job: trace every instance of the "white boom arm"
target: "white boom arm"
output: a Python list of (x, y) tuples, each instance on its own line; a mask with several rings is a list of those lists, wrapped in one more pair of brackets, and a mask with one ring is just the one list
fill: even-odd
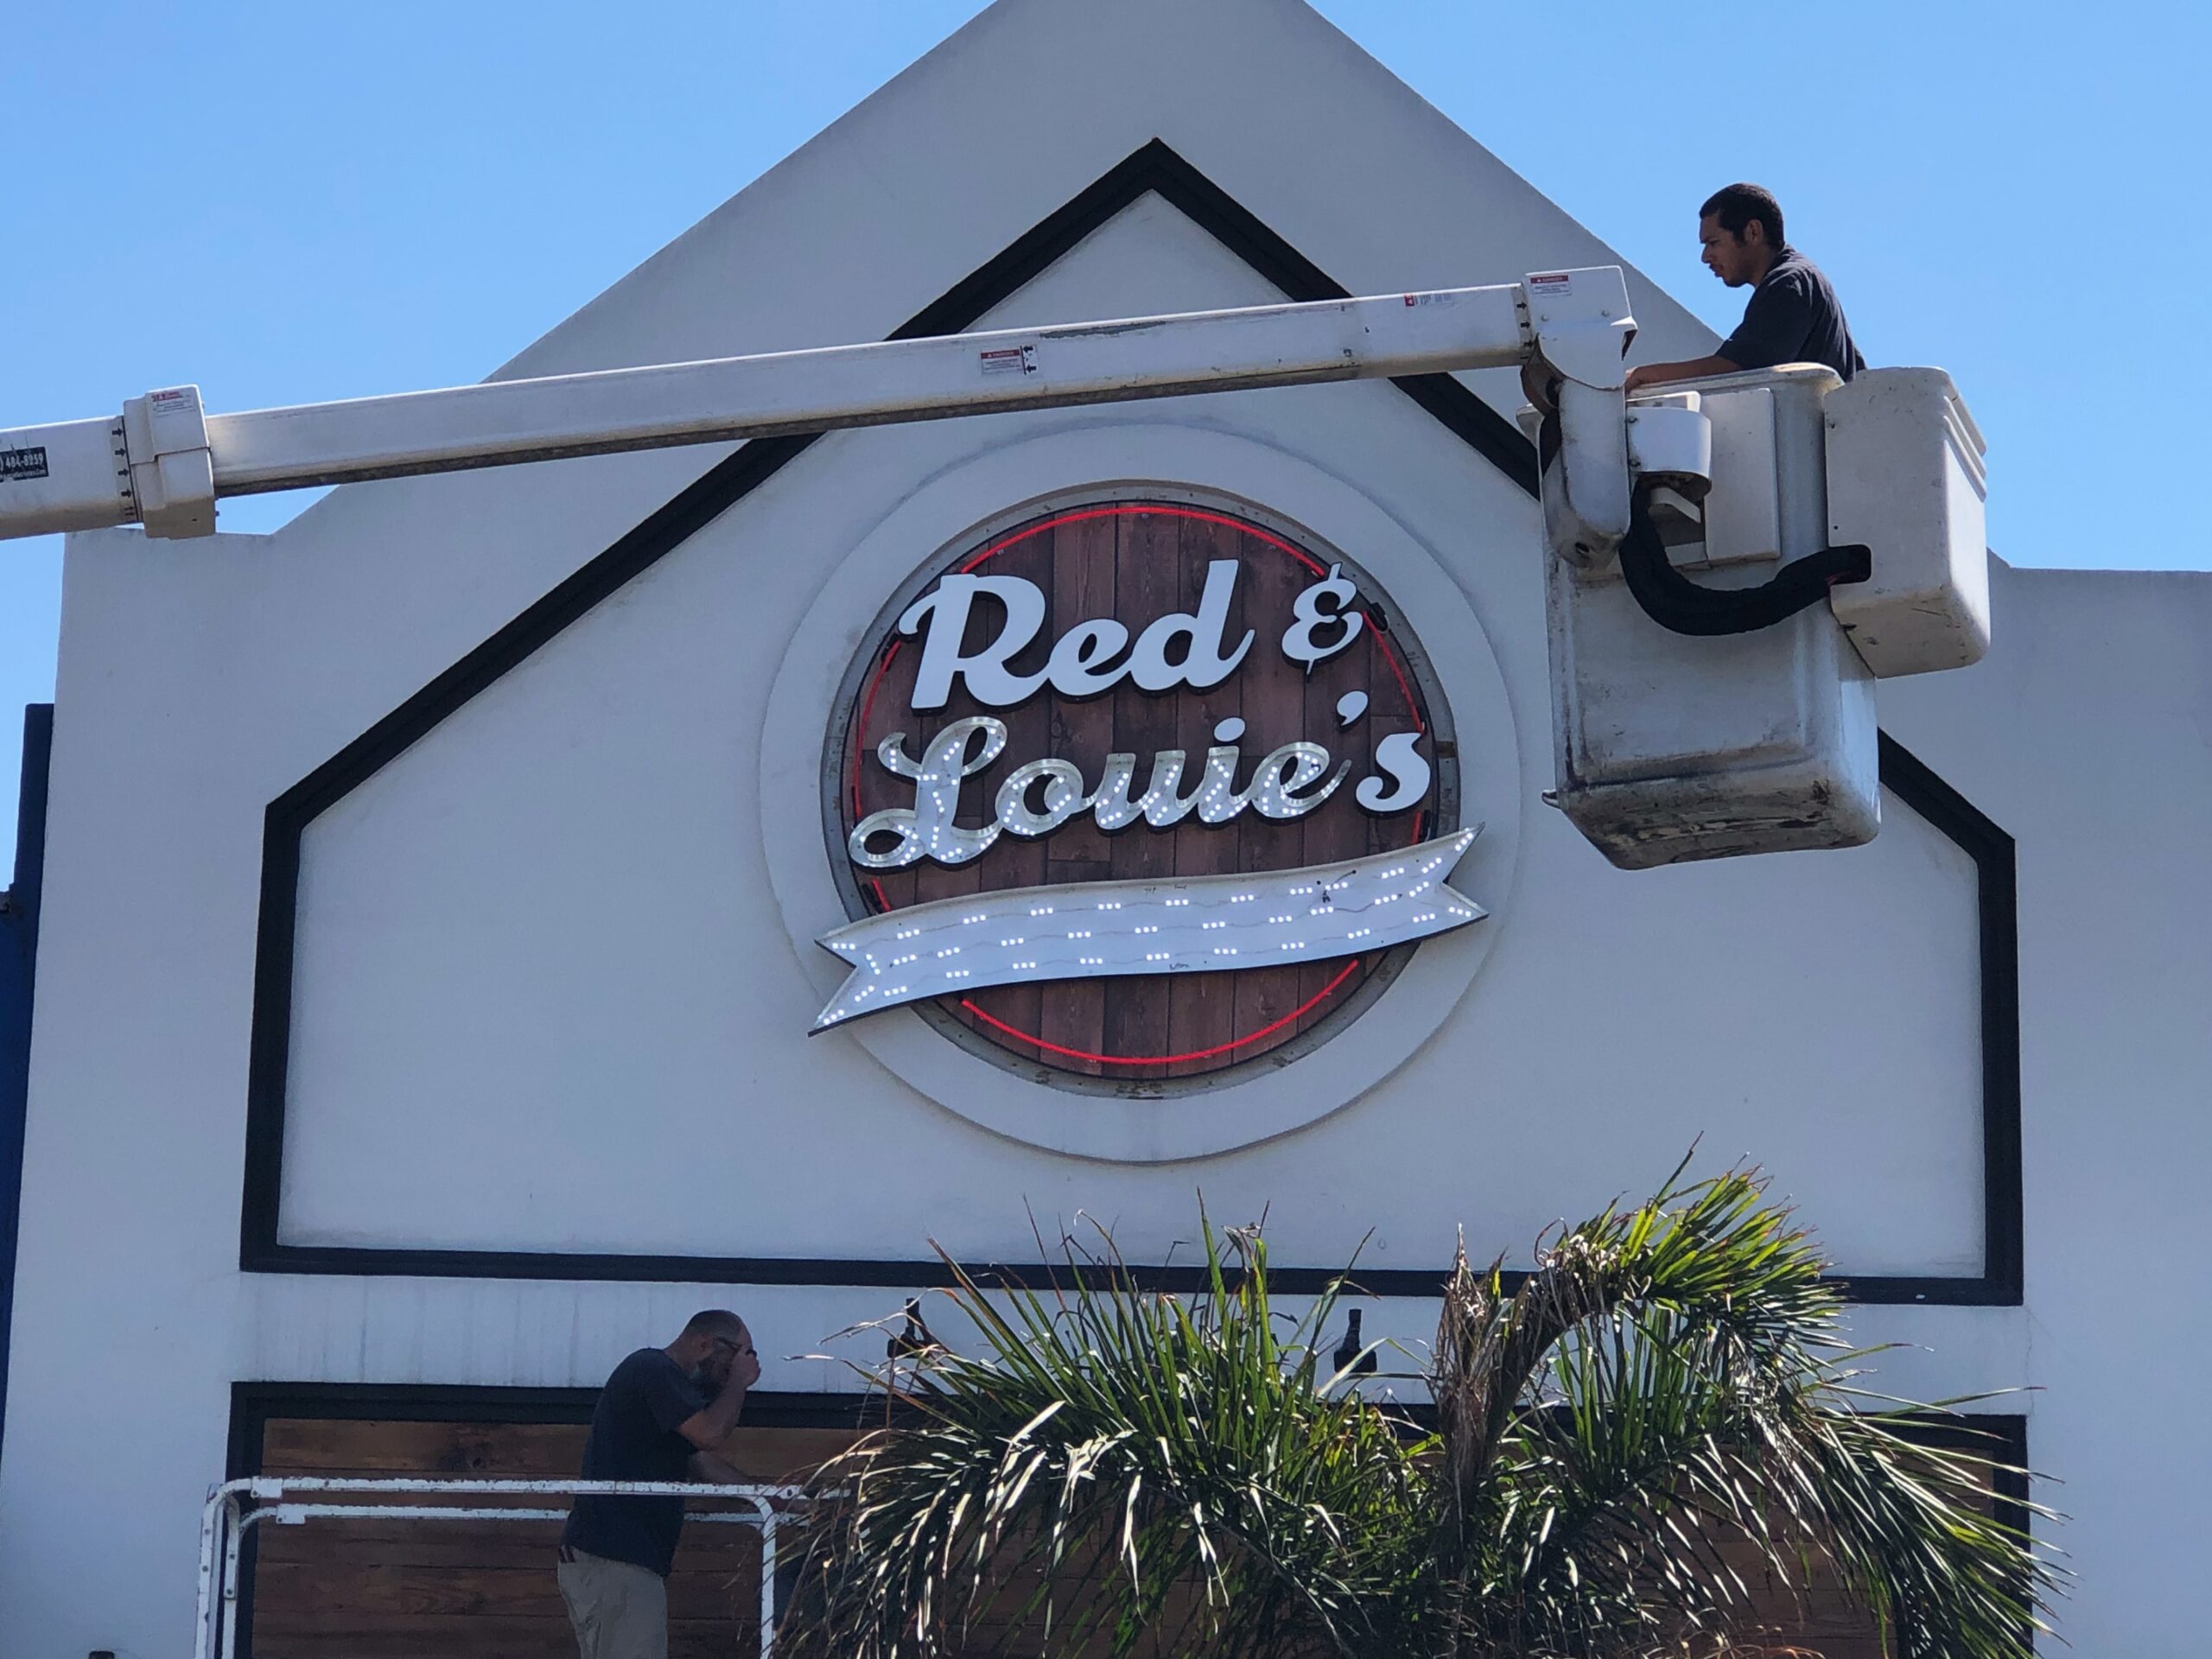
[(1531, 365), (1556, 393), (1560, 442), (1545, 465), (1554, 544), (1597, 556), (1618, 543), (1630, 524), (1621, 361), (1634, 329), (1621, 270), (1605, 267), (1536, 275), (1520, 283), (887, 342), (546, 378), (225, 415), (206, 414), (196, 386), (161, 390), (127, 402), (121, 416), (0, 430), (0, 538), (141, 523), (156, 537), (209, 535), (219, 497), (643, 448), (721, 442), (982, 413), (1351, 379)]

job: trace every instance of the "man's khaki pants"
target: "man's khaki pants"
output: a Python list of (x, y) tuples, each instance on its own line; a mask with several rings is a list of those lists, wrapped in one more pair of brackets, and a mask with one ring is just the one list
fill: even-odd
[(575, 1630), (582, 1659), (667, 1659), (667, 1599), (665, 1580), (648, 1568), (564, 1547), (556, 1569), (559, 1586)]

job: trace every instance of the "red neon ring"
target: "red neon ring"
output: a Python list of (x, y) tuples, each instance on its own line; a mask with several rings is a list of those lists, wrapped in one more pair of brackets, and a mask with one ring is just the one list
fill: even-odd
[[(1016, 531), (970, 556), (957, 568), (959, 574), (970, 573), (990, 558), (1033, 536), (1065, 524), (1106, 518), (1155, 513), (1229, 527), (1282, 551), (1316, 575), (1326, 575), (1325, 567), (1291, 543), (1245, 521), (1227, 515), (1163, 504), (1127, 503), (1080, 509), (1058, 514)], [(1092, 1053), (1052, 1043), (990, 1015), (964, 996), (960, 1006), (974, 1017), (1005, 1034), (1049, 1053), (1107, 1065), (1163, 1065), (1215, 1058), (1257, 1042), (1299, 1020), (1329, 998), (1361, 964), (1357, 957), (1316, 995), (1279, 1020), (1225, 1044), (1179, 1055), (1134, 1058)], [(1381, 647), (1417, 734), (1427, 728), (1393, 642), (1370, 613), (1367, 618), (1374, 642)], [(892, 639), (869, 682), (855, 732), (864, 733), (882, 682), (902, 642)], [(860, 815), (864, 748), (856, 741), (852, 766), (851, 792), (855, 816)], [(881, 914), (893, 910), (879, 878), (868, 882)], [(1416, 810), (1409, 845), (1418, 844), (1426, 813)]]
[(967, 998), (962, 998), (961, 1007), (992, 1027), (1044, 1051), (1074, 1058), (1109, 1065), (1169, 1065), (1217, 1057), (1263, 1039), (1301, 1018), (1332, 995), (1361, 964), (1362, 959), (1355, 957), (1327, 985), (1307, 1001), (1265, 1027), (1223, 1045), (1179, 1054), (1135, 1058), (1093, 1053), (1052, 1043), (1026, 1033), (988, 1014)]

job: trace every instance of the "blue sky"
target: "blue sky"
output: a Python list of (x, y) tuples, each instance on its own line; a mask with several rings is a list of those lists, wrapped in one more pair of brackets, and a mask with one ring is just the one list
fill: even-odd
[[(0, 61), (0, 129), (10, 182), (0, 208), (7, 326), (0, 330), (0, 426), (111, 413), (147, 388), (194, 380), (217, 410), (312, 401), (474, 380), (591, 297), (981, 9), (973, 0), (726, 0), (720, 3), (388, 3), (374, 7), (103, 0), (101, 4), (11, 8)], [(1991, 440), (1991, 540), (2016, 564), (2212, 568), (2194, 464), (2183, 459), (2212, 357), (2196, 287), (2209, 262), (2201, 75), (2212, 57), (2212, 6), (1864, 3), (1847, 7), (1323, 0), (1321, 10), (1464, 128), (1723, 330), (1741, 306), (1695, 263), (1694, 206), (1718, 184), (1746, 176), (1777, 192), (1796, 241), (1836, 282), (1870, 359), (1949, 367)], [(51, 696), (60, 599), (60, 545), (0, 542), (0, 808), (12, 804), (21, 704)], [(226, 529), (267, 531), (298, 510), (298, 499), (260, 496), (225, 505)], [(0, 882), (13, 851), (13, 810), (0, 811)]]

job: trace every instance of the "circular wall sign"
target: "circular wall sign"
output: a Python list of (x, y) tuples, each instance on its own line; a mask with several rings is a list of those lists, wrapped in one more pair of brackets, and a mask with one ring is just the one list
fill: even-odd
[(1482, 909), (1446, 884), (1459, 855), (1458, 762), (1446, 707), (1408, 620), (1366, 569), (1294, 527), (1190, 499), (1077, 499), (956, 543), (916, 575), (879, 614), (845, 680), (824, 816), (852, 925), (824, 940), (854, 968), (817, 1028), (912, 1003), (959, 1040), (1079, 1087), (1198, 1079), (1319, 1045), (1359, 1015), (1423, 938), (1480, 920)]

